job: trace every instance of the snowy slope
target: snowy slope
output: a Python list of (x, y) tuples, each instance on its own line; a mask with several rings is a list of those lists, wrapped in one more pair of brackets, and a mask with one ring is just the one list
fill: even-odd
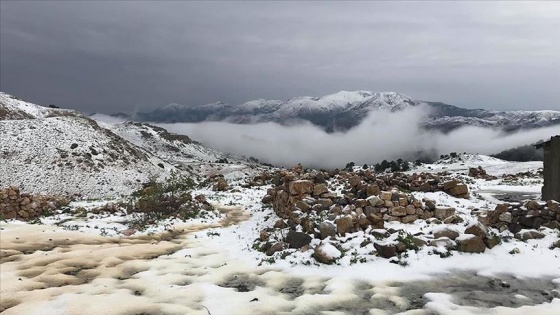
[(239, 159), (207, 148), (185, 136), (172, 134), (162, 128), (151, 125), (139, 123), (121, 122), (110, 123), (94, 120), (74, 111), (46, 108), (19, 100), (3, 92), (0, 96), (0, 104), (5, 114), (0, 123), (0, 187), (19, 186), (23, 192), (76, 195), (86, 198), (114, 198), (129, 194), (139, 188), (141, 184), (154, 179), (163, 179), (176, 172), (180, 175), (191, 176), (194, 171), (193, 164), (198, 168), (203, 164), (226, 158), (239, 164), (246, 163)]
[(227, 158), (232, 159), (227, 155), (205, 147), (199, 143), (190, 139), (186, 136), (172, 134), (160, 127), (144, 123), (123, 122), (116, 124), (101, 124), (105, 127), (129, 142), (137, 146), (175, 166), (180, 168), (190, 163), (203, 162), (214, 162), (219, 159)]
[(79, 116), (80, 114), (72, 110), (47, 108), (23, 101), (13, 96), (3, 92), (0, 92), (0, 120), (11, 119), (22, 119), (39, 118), (59, 116), (67, 116), (74, 115)]
[(162, 160), (140, 149), (104, 128), (91, 119), (78, 117), (51, 117), (47, 118), (12, 120), (0, 121), (0, 133), (2, 137), (0, 144), (1, 163), (0, 164), (0, 187), (19, 186), (23, 191), (35, 193), (68, 194), (77, 194), (87, 198), (100, 198), (117, 197), (123, 194), (128, 194), (152, 178), (165, 176), (174, 168)]

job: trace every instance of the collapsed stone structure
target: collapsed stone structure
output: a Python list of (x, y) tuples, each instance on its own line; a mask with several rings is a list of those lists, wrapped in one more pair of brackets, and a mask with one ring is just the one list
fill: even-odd
[(13, 219), (30, 220), (39, 217), (46, 211), (52, 211), (62, 206), (68, 205), (69, 200), (63, 197), (57, 196), (33, 195), (25, 193), (21, 193), (18, 187), (9, 187), (0, 190), (0, 216), (4, 219)]
[[(442, 180), (442, 176), (429, 174), (415, 174), (409, 175), (401, 173), (385, 174), (374, 174), (368, 170), (359, 172), (334, 171), (328, 172), (314, 172), (304, 173), (300, 166), (289, 170), (278, 171), (274, 174), (265, 174), (254, 180), (259, 181), (270, 177), (275, 186), (267, 191), (267, 195), (263, 199), (263, 203), (271, 204), (276, 214), (292, 225), (302, 224), (302, 218), (307, 217), (310, 212), (319, 213), (325, 213), (332, 220), (336, 220), (336, 232), (343, 235), (347, 232), (352, 232), (369, 227), (382, 228), (385, 221), (398, 221), (404, 223), (411, 223), (418, 219), (436, 218), (443, 220), (455, 216), (455, 208), (437, 208), (432, 200), (418, 200), (411, 195), (400, 190), (398, 188), (414, 191), (444, 191), (457, 197), (468, 197), (468, 187), (457, 180)], [(339, 194), (334, 193), (327, 183), (327, 179), (335, 179), (342, 188)], [(311, 233), (317, 226), (311, 222), (305, 223), (305, 230)]]
[(538, 145), (535, 147), (544, 149), (544, 185), (542, 189), (542, 200), (553, 200), (560, 201), (560, 135), (558, 135), (553, 137), (548, 141)]
[(553, 229), (560, 229), (560, 203), (550, 200), (545, 203), (540, 203), (533, 200), (529, 200), (522, 205), (517, 203), (513, 204), (500, 204), (493, 210), (489, 211), (485, 214), (479, 216), (479, 221), (486, 226), (496, 228), (501, 232), (507, 230), (513, 233), (518, 233), (523, 229), (538, 229), (544, 226)]

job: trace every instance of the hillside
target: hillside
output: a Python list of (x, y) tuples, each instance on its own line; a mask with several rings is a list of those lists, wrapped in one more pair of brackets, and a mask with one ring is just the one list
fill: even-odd
[(0, 158), (0, 187), (17, 186), (26, 192), (71, 195), (87, 198), (113, 198), (127, 195), (136, 190), (144, 183), (154, 179), (164, 179), (174, 172), (191, 177), (192, 171), (187, 164), (213, 162), (227, 156), (218, 152), (208, 149), (184, 136), (171, 134), (164, 129), (146, 124), (132, 123), (110, 124), (99, 122), (73, 111), (47, 108), (19, 100), (2, 92), (0, 96), (0, 107), (4, 113), (0, 121)]

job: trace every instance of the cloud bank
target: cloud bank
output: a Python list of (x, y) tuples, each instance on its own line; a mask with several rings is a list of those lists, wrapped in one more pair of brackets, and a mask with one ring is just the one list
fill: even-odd
[(390, 160), (402, 157), (411, 160), (415, 159), (415, 152), (424, 151), (439, 155), (454, 152), (464, 152), (486, 154), (493, 154), (504, 150), (538, 141), (560, 133), (560, 126), (544, 128), (507, 134), (489, 128), (471, 127), (460, 128), (447, 134), (436, 131), (426, 131), (419, 126), (430, 110), (426, 107), (421, 106), (394, 113), (379, 111), (372, 112), (360, 125), (346, 132), (328, 134), (318, 127), (308, 124), (285, 126), (274, 123), (265, 123), (249, 125), (243, 125), (219, 122), (159, 124), (170, 131), (186, 135), (206, 145), (221, 151), (257, 158), (261, 161), (280, 166), (291, 166), (301, 162), (306, 167), (329, 168), (339, 168), (352, 161), (358, 164), (373, 164), (385, 159)]

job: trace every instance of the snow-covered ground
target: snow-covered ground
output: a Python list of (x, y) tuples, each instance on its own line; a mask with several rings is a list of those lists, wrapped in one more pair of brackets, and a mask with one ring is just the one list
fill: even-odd
[[(29, 224), (13, 221), (1, 223), (1, 290), (3, 314), (283, 314), (526, 314), (558, 314), (560, 310), (560, 249), (550, 250), (549, 246), (560, 237), (557, 232), (545, 228), (545, 239), (520, 241), (513, 238), (482, 254), (454, 253), (449, 257), (442, 258), (427, 247), (418, 251), (408, 251), (400, 264), (367, 253), (373, 248), (358, 245), (368, 237), (363, 231), (347, 235), (345, 248), (349, 248), (334, 266), (318, 264), (311, 257), (312, 249), (294, 253), (284, 258), (266, 255), (251, 248), (263, 227), (271, 226), (277, 219), (273, 211), (259, 202), (269, 186), (245, 188), (238, 186), (255, 174), (238, 165), (205, 170), (223, 175), (235, 189), (225, 192), (216, 192), (201, 187), (192, 194), (204, 194), (217, 209), (205, 218), (185, 222), (168, 220), (144, 231), (125, 237), (128, 216), (124, 213), (94, 215), (78, 218), (66, 213), (41, 220), (41, 224)], [(469, 199), (458, 199), (443, 193), (414, 193), (419, 197), (429, 197), (442, 206), (454, 206), (465, 223), (447, 225), (461, 232), (475, 219), (469, 214), (473, 208), (492, 209), (498, 201), (482, 196)], [(388, 223), (385, 228), (405, 229), (410, 233), (440, 229), (444, 226), (418, 221), (414, 224)], [(499, 187), (502, 191), (517, 192), (517, 186), (500, 185), (501, 179), (490, 181), (473, 179), (469, 186), (487, 190), (491, 187)], [(479, 156), (475, 164), (483, 166), (492, 175), (492, 167), (504, 163)], [(514, 170), (536, 170), (528, 163), (506, 163)], [(82, 202), (72, 206), (92, 207), (100, 205)], [(424, 165), (425, 170), (434, 169), (439, 165)], [(450, 163), (447, 170), (461, 167)], [(534, 191), (538, 184), (531, 184), (527, 188)], [(496, 171), (509, 169), (504, 164)]]

